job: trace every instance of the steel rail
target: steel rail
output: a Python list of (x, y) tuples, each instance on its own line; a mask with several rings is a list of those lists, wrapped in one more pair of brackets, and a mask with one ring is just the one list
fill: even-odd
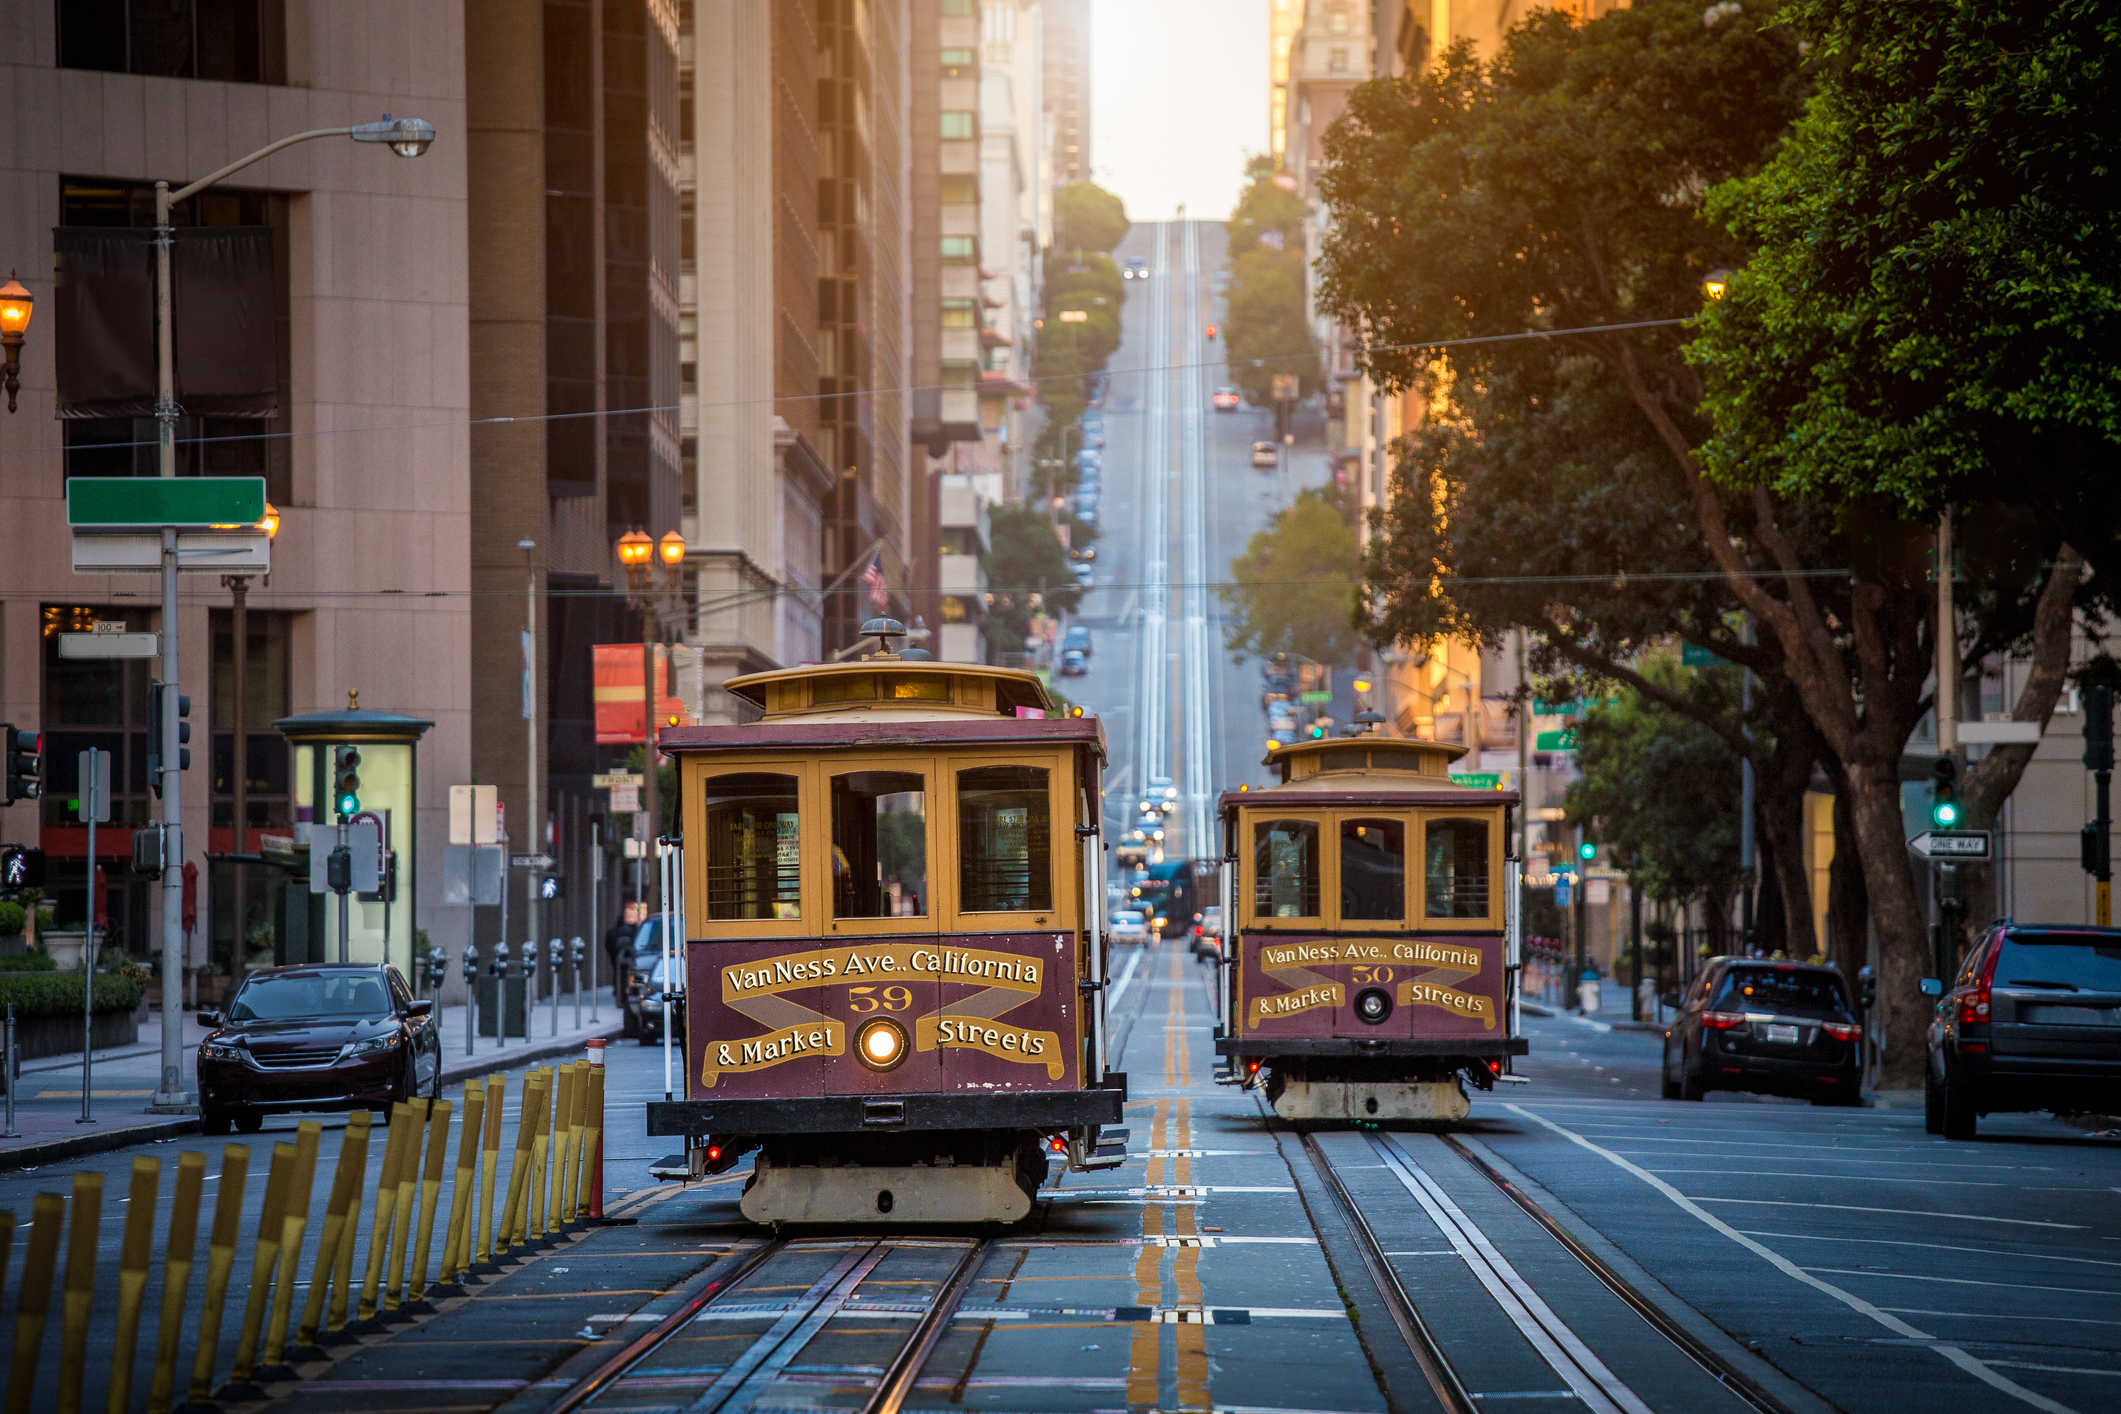
[(1791, 1414), (1789, 1407), (1679, 1324), (1566, 1229), (1534, 1199), (1456, 1137), (1445, 1133), (1442, 1141), (1503, 1192), (1618, 1298), (1737, 1398), (1762, 1414)]
[(777, 1238), (763, 1242), (727, 1269), (711, 1270), (707, 1280), (674, 1311), (649, 1330), (607, 1358), (548, 1406), (544, 1414), (572, 1414), (611, 1388), (629, 1370), (691, 1323), (704, 1309), (728, 1293), (772, 1256), (787, 1248), (787, 1240)]
[(914, 1392), (918, 1375), (950, 1326), (957, 1311), (988, 1254), (994, 1249), (994, 1239), (986, 1238), (970, 1246), (938, 1291), (928, 1310), (918, 1320), (910, 1337), (886, 1368), (875, 1391), (864, 1407), (863, 1414), (900, 1414), (907, 1398)]
[(1478, 1414), (1481, 1406), (1466, 1388), (1397, 1275), (1376, 1236), (1336, 1170), (1310, 1132), (1299, 1134), (1306, 1152), (1322, 1181), (1328, 1186), (1352, 1234), (1361, 1260), (1393, 1321), (1438, 1403), (1450, 1414)]

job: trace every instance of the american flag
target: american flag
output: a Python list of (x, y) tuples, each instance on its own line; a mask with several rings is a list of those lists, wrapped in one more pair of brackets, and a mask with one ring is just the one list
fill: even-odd
[(861, 581), (867, 586), (871, 603), (879, 612), (889, 607), (889, 597), (885, 577), (881, 567), (880, 554), (873, 556), (870, 564), (861, 575)]

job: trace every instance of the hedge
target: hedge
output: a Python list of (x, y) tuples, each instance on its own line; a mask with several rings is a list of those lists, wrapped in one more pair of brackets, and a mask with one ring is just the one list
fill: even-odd
[(18, 956), (0, 957), (0, 973), (40, 973), (56, 971), (56, 965), (49, 955), (39, 952), (31, 952)]
[[(0, 1008), (12, 1002), (17, 1019), (45, 1016), (80, 1015), (83, 1005), (83, 980), (80, 973), (31, 973), (0, 974)], [(94, 1012), (131, 1011), (137, 1006), (144, 992), (138, 983), (118, 974), (97, 974), (94, 979)]]

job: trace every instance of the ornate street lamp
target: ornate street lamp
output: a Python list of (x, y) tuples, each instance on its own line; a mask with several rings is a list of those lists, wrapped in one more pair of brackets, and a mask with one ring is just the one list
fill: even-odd
[(20, 355), (27, 329), (33, 313), (33, 297), (11, 271), (8, 281), (0, 287), (0, 347), (4, 347), (4, 380), (10, 414), (17, 410)]
[[(641, 615), (643, 656), (643, 772), (644, 804), (651, 840), (660, 836), (660, 807), (656, 739), (657, 686), (656, 651), (660, 641), (659, 613), (674, 609), (675, 593), (681, 581), (686, 549), (684, 538), (673, 529), (658, 541), (636, 526), (615, 542), (615, 554), (627, 573), (629, 603)], [(656, 870), (643, 869), (643, 901), (655, 908)]]

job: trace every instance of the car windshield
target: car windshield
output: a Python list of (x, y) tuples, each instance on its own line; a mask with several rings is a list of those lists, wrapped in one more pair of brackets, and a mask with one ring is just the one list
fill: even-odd
[(1796, 968), (1734, 968), (1725, 975), (1710, 1006), (1711, 1010), (1755, 1011), (1837, 1018), (1851, 1015), (1839, 975)]
[(2019, 934), (2006, 936), (1992, 981), (1999, 986), (2019, 986), (2058, 991), (2121, 992), (2121, 938), (2080, 934)]
[(252, 977), (238, 993), (228, 1012), (231, 1021), (327, 1019), (374, 1017), (390, 1014), (392, 1007), (382, 979), (373, 973), (299, 973)]
[(1134, 924), (1140, 924), (1144, 919), (1144, 915), (1136, 911), (1119, 911), (1112, 914), (1112, 920), (1115, 925)]

